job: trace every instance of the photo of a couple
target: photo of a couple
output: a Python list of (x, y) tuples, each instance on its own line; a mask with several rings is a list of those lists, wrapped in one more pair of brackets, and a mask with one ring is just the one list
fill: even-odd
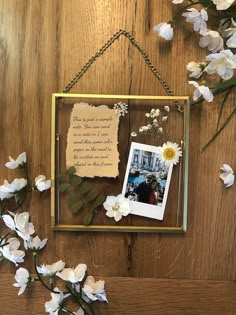
[(130, 152), (122, 193), (129, 199), (133, 209), (132, 213), (145, 216), (159, 219), (163, 216), (165, 208), (172, 170), (172, 167), (167, 166), (159, 160), (158, 156), (157, 147), (132, 142)]

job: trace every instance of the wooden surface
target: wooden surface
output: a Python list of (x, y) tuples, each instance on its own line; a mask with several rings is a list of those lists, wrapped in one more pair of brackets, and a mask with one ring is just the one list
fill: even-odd
[[(236, 269), (235, 238), (236, 217), (235, 186), (226, 190), (219, 178), (219, 168), (225, 162), (236, 168), (235, 117), (214, 143), (202, 154), (201, 149), (214, 133), (222, 96), (212, 103), (195, 106), (191, 111), (188, 228), (186, 235), (166, 235), (134, 233), (80, 233), (52, 232), (50, 226), (50, 201), (48, 196), (39, 197), (35, 195), (26, 205), (39, 236), (48, 238), (49, 242), (41, 257), (41, 263), (51, 263), (59, 259), (65, 260), (70, 267), (75, 266), (80, 262), (87, 263), (90, 274), (106, 279), (109, 305), (98, 305), (98, 314), (221, 314), (235, 314), (235, 273)], [(156, 23), (169, 20), (173, 13), (170, 1), (157, 0), (143, 1), (108, 0), (100, 1), (61, 1), (0, 0), (0, 123), (1, 145), (0, 162), (3, 166), (11, 154), (14, 158), (23, 151), (27, 152), (30, 173), (33, 178), (40, 174), (50, 175), (50, 155), (51, 93), (62, 91), (70, 80), (93, 54), (120, 28), (130, 31), (144, 48), (159, 71), (177, 95), (191, 95), (193, 90), (187, 84), (186, 64), (191, 60), (200, 61), (206, 53), (198, 47), (197, 39), (180, 20), (172, 42), (164, 42), (151, 30)], [(122, 38), (93, 65), (71, 92), (87, 93), (136, 94), (156, 95), (164, 93), (159, 83), (150, 72), (137, 52), (126, 39)], [(0, 292), (1, 314), (45, 314), (43, 305), (48, 299), (48, 293), (40, 289), (17, 298), (17, 290), (12, 287), (15, 268), (9, 263), (0, 264)], [(235, 94), (231, 94), (224, 111), (223, 119), (229, 115), (235, 105)], [(21, 175), (1, 167), (1, 184), (4, 178), (14, 178)], [(31, 260), (28, 256), (24, 265), (32, 270)]]

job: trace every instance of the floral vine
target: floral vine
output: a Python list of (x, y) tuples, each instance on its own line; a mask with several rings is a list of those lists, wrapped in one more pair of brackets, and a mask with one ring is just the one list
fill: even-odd
[[(204, 100), (208, 102), (212, 102), (215, 96), (224, 92), (224, 98), (222, 102), (216, 128), (216, 132), (213, 136), (203, 148), (204, 151), (215, 139), (221, 132), (233, 117), (236, 113), (235, 107), (220, 127), (220, 122), (223, 108), (230, 94), (235, 89), (236, 83), (235, 71), (236, 67), (236, 55), (234, 54), (236, 46), (236, 5), (234, 0), (203, 0), (199, 1), (189, 0), (172, 0), (172, 2), (178, 9), (175, 15), (167, 22), (163, 22), (154, 26), (154, 31), (157, 31), (160, 36), (167, 40), (172, 40), (176, 23), (176, 18), (180, 15), (186, 18), (186, 22), (191, 23), (195, 32), (199, 32), (199, 46), (203, 48), (207, 48), (210, 53), (206, 57), (204, 61), (197, 62), (191, 61), (187, 64), (186, 69), (190, 72), (189, 77), (195, 79), (188, 82), (195, 87), (193, 95), (193, 100), (192, 105), (200, 102)], [(214, 12), (214, 18), (218, 19), (218, 24), (212, 28), (208, 25), (209, 15)], [(211, 79), (212, 74), (218, 76), (218, 82), (212, 86)]]
[[(24, 177), (15, 179), (10, 183), (4, 179), (4, 184), (0, 186), (0, 219), (9, 230), (4, 233), (0, 238), (0, 262), (6, 260), (14, 263), (17, 268), (19, 264), (24, 263), (25, 251), (20, 248), (23, 240), (24, 249), (31, 252), (33, 260), (34, 277), (26, 268), (21, 267), (16, 270), (14, 287), (19, 288), (18, 295), (21, 295), (32, 282), (39, 282), (50, 294), (52, 299), (45, 303), (45, 311), (51, 315), (56, 315), (61, 311), (74, 315), (83, 315), (96, 314), (91, 303), (95, 301), (103, 301), (107, 302), (106, 294), (104, 288), (105, 283), (103, 280), (95, 281), (94, 277), (87, 275), (87, 268), (86, 264), (80, 264), (75, 268), (65, 268), (66, 264), (61, 260), (51, 264), (43, 264), (39, 266), (38, 261), (39, 252), (46, 246), (48, 239), (41, 240), (37, 235), (33, 237), (35, 233), (35, 228), (33, 224), (30, 220), (29, 212), (24, 211), (20, 212), (28, 195), (33, 192), (38, 192), (42, 193), (51, 187), (51, 180), (47, 180), (43, 174), (36, 177), (33, 185), (27, 170), (26, 152), (18, 156), (16, 160), (9, 156), (9, 161), (4, 165), (10, 169), (18, 169), (23, 173)], [(76, 303), (78, 309), (72, 312), (67, 306), (67, 302), (70, 297)], [(60, 278), (60, 289), (56, 284)]]

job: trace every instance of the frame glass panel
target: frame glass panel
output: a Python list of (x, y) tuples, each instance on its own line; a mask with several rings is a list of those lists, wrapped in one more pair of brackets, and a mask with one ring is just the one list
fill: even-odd
[[(124, 95), (108, 95), (76, 94), (58, 93), (52, 95), (52, 128), (51, 151), (51, 172), (54, 185), (51, 190), (51, 217), (52, 227), (54, 230), (73, 231), (81, 230), (88, 231), (104, 231), (135, 232), (139, 231), (146, 232), (185, 232), (187, 229), (187, 205), (188, 183), (188, 159), (189, 137), (189, 98), (186, 96), (146, 96)], [(119, 174), (116, 178), (104, 177), (84, 178), (85, 182), (94, 187), (100, 192), (102, 191), (106, 196), (121, 194), (126, 171), (129, 153), (132, 142), (149, 145), (154, 147), (161, 146), (168, 141), (178, 143), (181, 147), (183, 154), (178, 164), (173, 167), (163, 220), (158, 220), (148, 217), (130, 214), (116, 223), (113, 218), (107, 218), (105, 210), (102, 206), (95, 210), (96, 214), (93, 219), (92, 224), (88, 225), (83, 224), (83, 220), (89, 210), (85, 206), (75, 215), (68, 206), (69, 193), (60, 191), (60, 180), (61, 174), (66, 172), (66, 158), (67, 136), (70, 125), (70, 118), (73, 107), (75, 103), (85, 102), (95, 106), (106, 105), (111, 108), (120, 101), (128, 104), (128, 114), (120, 117), (118, 134), (119, 170)], [(147, 123), (146, 113), (150, 112), (152, 108), (157, 109), (164, 110), (164, 106), (169, 106), (168, 119), (163, 133), (158, 136), (155, 134), (143, 134), (139, 133), (139, 128)], [(131, 131), (136, 131), (138, 137), (132, 138)], [(177, 110), (176, 105), (176, 101), (181, 106), (182, 111)]]

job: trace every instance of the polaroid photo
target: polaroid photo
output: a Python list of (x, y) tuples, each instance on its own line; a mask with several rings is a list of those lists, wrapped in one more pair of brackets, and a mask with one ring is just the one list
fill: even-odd
[(159, 220), (163, 220), (168, 193), (172, 172), (173, 166), (166, 166), (158, 157), (158, 149), (154, 146), (133, 142), (132, 141), (129, 156), (123, 185), (122, 194), (130, 200), (131, 214), (142, 216)]

